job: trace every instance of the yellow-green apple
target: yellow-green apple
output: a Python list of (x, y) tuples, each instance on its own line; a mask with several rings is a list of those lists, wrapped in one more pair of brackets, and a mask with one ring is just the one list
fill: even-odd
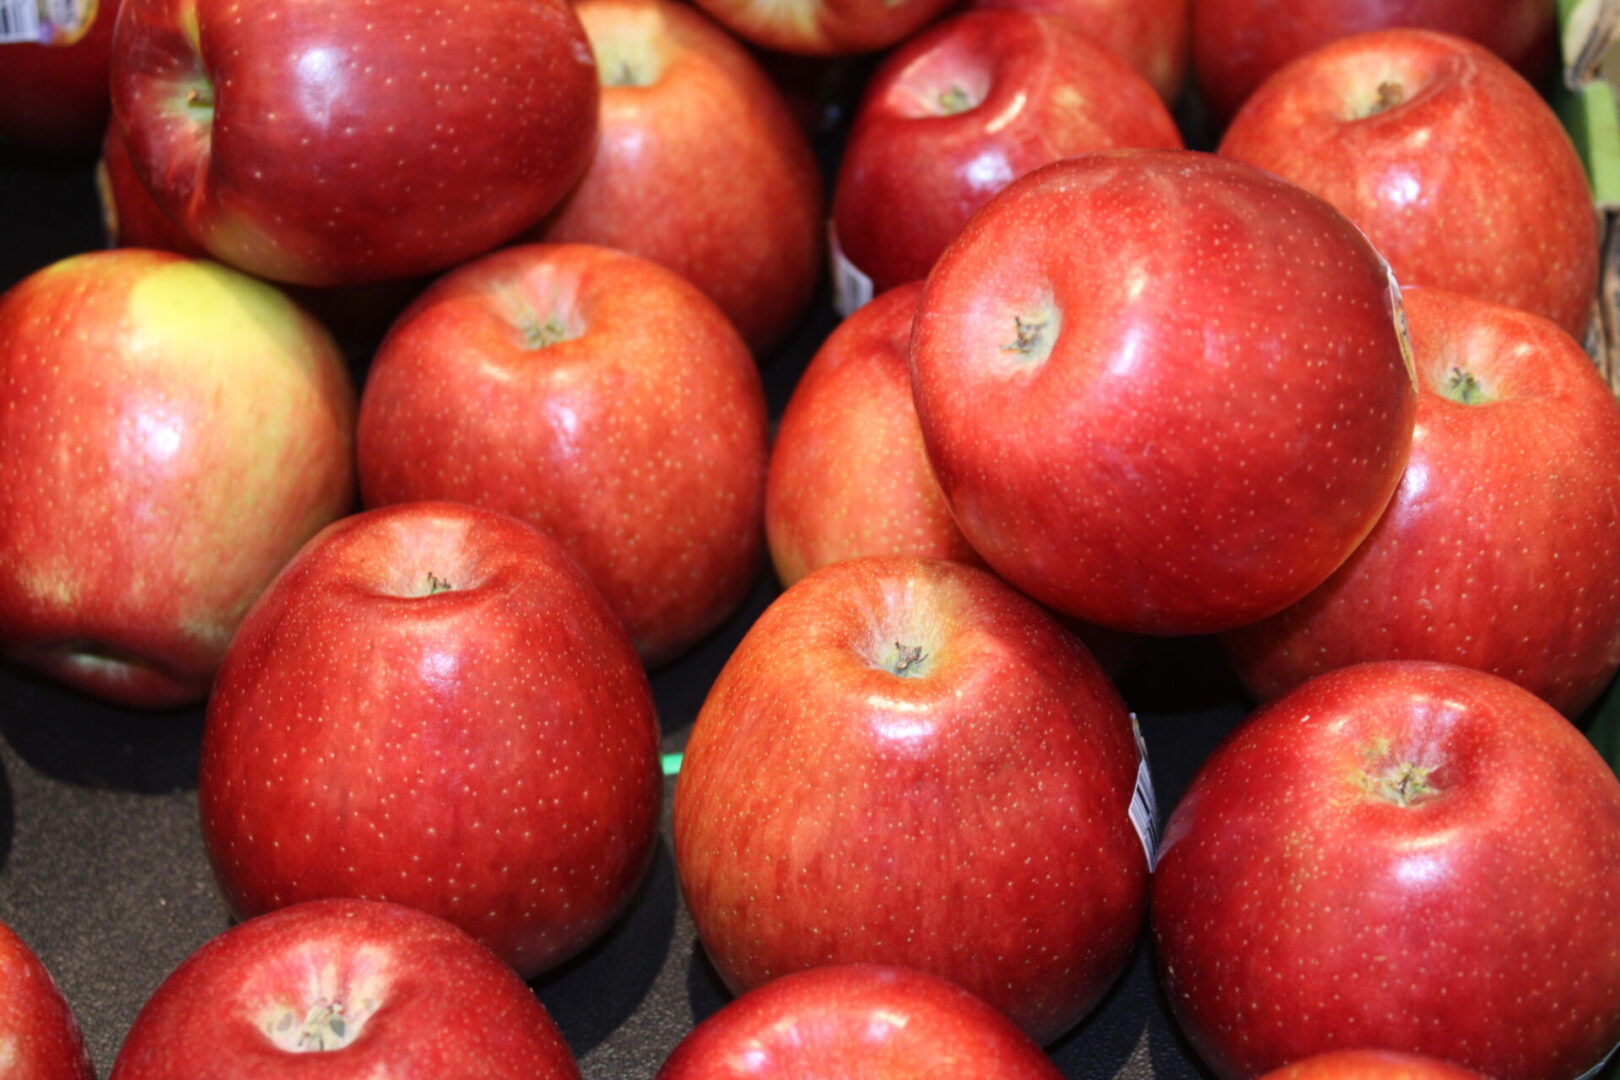
[(917, 1080), (936, 1077), (972, 1077), (976, 1080), (1061, 1080), (1062, 1074), (1035, 1044), (1008, 1019), (955, 984), (909, 968), (874, 965), (840, 965), (793, 973), (746, 993), (703, 1022), (679, 1044), (658, 1073), (658, 1080)]
[(527, 978), (553, 966), (591, 942), (625, 906), (651, 858), (661, 800), (657, 723), (650, 688), (629, 640), (598, 593), (560, 547), (530, 526), (499, 513), (450, 503), (413, 503), (363, 513), (335, 523), (307, 544), (250, 611), (229, 650), (207, 710), (198, 782), (203, 836), (220, 887), (237, 915), (252, 916), (306, 900), (349, 896), (400, 902), (450, 920), (483, 942)]
[(358, 441), (362, 497), (369, 507), (435, 497), (496, 508), (530, 522), (560, 541), (601, 590), (649, 664), (670, 658), (714, 628), (740, 603), (757, 574), (763, 548), (762, 509), (767, 450), (766, 405), (759, 373), (746, 346), (713, 302), (675, 273), (643, 258), (589, 245), (523, 245), (489, 255), (443, 277), (398, 320), (374, 360), (361, 402)]
[(729, 987), (739, 993), (795, 971), (832, 964), (879, 963), (916, 968), (958, 983), (1010, 1017), (1038, 1042), (1057, 1038), (1093, 1006), (1122, 969), (1135, 943), (1144, 913), (1149, 863), (1131, 810), (1141, 762), (1129, 715), (1114, 689), (1084, 647), (1042, 610), (988, 573), (955, 562), (884, 556), (837, 562), (798, 581), (763, 613), (725, 664), (692, 729), (673, 800), (674, 853), (680, 884), (706, 952)]
[(1191, 0), (969, 0), (968, 8), (995, 7), (1042, 11), (1069, 18), (1087, 34), (1124, 60), (1155, 87), (1163, 100), (1173, 104), (1179, 96), (1185, 79), (1189, 49)]
[(11, 12), (34, 10), (48, 16), (39, 22), (37, 33), (25, 37), (8, 23), (7, 32), (0, 32), (0, 160), (27, 162), (41, 158), (92, 157), (110, 113), (108, 72), (113, 31), (120, 0), (73, 0), (67, 3), (11, 5)]
[(888, 291), (841, 323), (823, 343), (800, 378), (783, 413), (771, 453), (766, 482), (764, 512), (769, 551), (779, 580), (786, 586), (829, 563), (862, 556), (902, 554), (982, 564), (955, 525), (929, 466), (911, 395), (907, 349), (921, 283), (915, 282)]
[(1431, 1057), (1383, 1050), (1340, 1050), (1321, 1053), (1293, 1062), (1267, 1074), (1264, 1080), (1487, 1080), (1480, 1074)]
[(95, 1075), (76, 1020), (68, 1004), (40, 959), (12, 929), (0, 922), (0, 1065), (7, 1080), (94, 1080)]
[(1386, 1049), (1437, 1057), (1500, 1080), (1580, 1077), (1620, 1041), (1620, 931), (1610, 898), (1620, 893), (1620, 782), (1578, 729), (1536, 696), (1494, 675), (1445, 664), (1395, 660), (1343, 668), (1312, 680), (1252, 716), (1204, 764), (1168, 822), (1153, 883), (1153, 928), (1165, 997), (1195, 1048), (1222, 1078), (1254, 1077), (1304, 1057), (1335, 1049)]
[(1540, 79), (1556, 56), (1556, 12), (1553, 0), (1262, 0), (1192, 0), (1192, 59), (1201, 95), (1219, 119), (1230, 118), (1266, 78), (1300, 56), (1330, 42), (1356, 34), (1400, 27), (1428, 29), (1469, 38), (1498, 54), (1530, 80)]
[(1319, 673), (1361, 661), (1399, 659), (1446, 661), (1492, 672), (1520, 684), (1572, 717), (1593, 700), (1620, 666), (1620, 582), (1613, 569), (1620, 536), (1620, 405), (1581, 347), (1555, 325), (1536, 316), (1452, 293), (1421, 288), (1404, 291), (1421, 393), (1411, 454), (1401, 486), (1370, 536), (1344, 566), (1308, 597), (1265, 621), (1230, 632), (1225, 642), (1246, 685), (1262, 699), (1274, 697)]
[(1462, 38), (1404, 28), (1346, 38), (1307, 54), (1276, 73), (1250, 98), (1224, 134), (1219, 153), (1260, 167), (1315, 192), (1353, 219), (1390, 263), (1401, 285), (1430, 285), (1533, 311), (1581, 337), (1589, 320), (1597, 283), (1598, 226), (1584, 168), (1556, 114), (1528, 83), (1490, 52)]
[(17, 662), (116, 702), (155, 708), (202, 700), (235, 628), (256, 596), (306, 539), (349, 508), (353, 499), (354, 395), (340, 355), (326, 332), (275, 288), (213, 263), (152, 251), (127, 249), (77, 256), (37, 272), (0, 297), (0, 456), (7, 464), (7, 481), (0, 485), (0, 651)]
[(929, 456), (959, 527), (986, 562), (1012, 584), (1065, 614), (1116, 628), (1162, 633), (1203, 632), (1255, 621), (1305, 596), (1341, 564), (1370, 531), (1398, 483), (1410, 442), (1417, 390), (1397, 321), (1399, 296), (1380, 257), (1351, 223), (1325, 203), (1296, 186), (1234, 162), (1191, 152), (1128, 150), (1098, 153), (1046, 166), (1013, 183), (978, 212), (929, 275), (916, 317), (910, 351), (914, 394)]
[(873, 52), (894, 45), (949, 9), (957, 0), (784, 0), (780, 3), (762, 4), (749, 0), (697, 0), (697, 4), (733, 33), (754, 44), (789, 53), (818, 56), (836, 56)]
[(744, 47), (690, 4), (673, 0), (580, 0), (575, 7), (595, 52), (602, 89), (599, 147), (584, 177), (558, 209), (530, 236), (544, 241), (603, 244), (648, 258), (680, 273), (714, 300), (755, 352), (769, 352), (794, 328), (811, 299), (821, 262), (823, 192), (819, 169), (807, 140), (776, 87)]
[(203, 944), (164, 980), (135, 1017), (111, 1072), (114, 1080), (198, 1080), (203, 1077), (291, 1077), (325, 1080), (579, 1080), (579, 1071), (556, 1025), (530, 989), (482, 945), (443, 920), (397, 905), (361, 900), (328, 900), (301, 904), (239, 924)]
[(307, 0), (127, 0), (114, 37), (112, 103), (137, 172), (165, 214), (216, 257), (271, 280), (311, 285), (347, 284), (424, 274), (473, 258), (535, 224), (581, 175), (595, 146), (598, 94), (595, 66), (582, 29), (566, 0), (487, 0), (472, 10), (445, 0), (400, 0), (386, 4)]
[(1049, 162), (1099, 150), (1131, 146), (1178, 148), (1183, 144), (1174, 121), (1152, 87), (1126, 64), (1063, 17), (1036, 12), (990, 9), (956, 14), (913, 37), (889, 55), (868, 84), (842, 158), (833, 201), (833, 217), (842, 253), (880, 292), (923, 277), (975, 210), (1014, 179)]

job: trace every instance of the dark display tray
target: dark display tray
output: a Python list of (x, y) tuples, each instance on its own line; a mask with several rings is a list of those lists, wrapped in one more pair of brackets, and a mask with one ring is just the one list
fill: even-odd
[[(206, 863), (196, 819), (194, 779), (203, 710), (150, 714), (115, 709), (0, 666), (0, 916), (41, 955), (80, 1018), (97, 1068), (104, 1076), (144, 999), (185, 956), (231, 923)], [(668, 839), (668, 797), (674, 781), (667, 781), (664, 838), (653, 870), (627, 917), (585, 954), (534, 984), (591, 1078), (649, 1078), (693, 1024), (722, 1006), (728, 995), (696, 943), (677, 888)], [(1128, 702), (1141, 716), (1162, 812), (1168, 812), (1209, 750), (1244, 714), (1241, 695), (1207, 641), (1153, 642), (1121, 684)], [(1167, 1016), (1145, 937), (1128, 971), (1097, 1012), (1049, 1050), (1068, 1077), (1188, 1078), (1206, 1076)], [(25, 170), (0, 167), (0, 290), (61, 257), (101, 246), (101, 228), (90, 169)], [(653, 678), (668, 751), (680, 749), (711, 682), (751, 621), (776, 593), (764, 569), (746, 605), (722, 631)], [(800, 371), (835, 319), (824, 294), (793, 344), (763, 367), (773, 408), (778, 414)], [(368, 353), (349, 343), (358, 380)]]

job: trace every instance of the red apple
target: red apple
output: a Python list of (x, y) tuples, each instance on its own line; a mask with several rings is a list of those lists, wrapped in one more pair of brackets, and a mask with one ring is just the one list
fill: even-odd
[(108, 247), (133, 247), (169, 251), (189, 256), (206, 257), (204, 248), (164, 214), (134, 170), (124, 138), (116, 124), (108, 124), (95, 174)]
[(1536, 312), (1580, 337), (1588, 324), (1597, 283), (1598, 227), (1584, 168), (1556, 115), (1532, 87), (1488, 51), (1459, 38), (1417, 30), (1394, 30), (1344, 39), (1304, 56), (1268, 79), (1233, 120), (1220, 145), (1220, 154), (1258, 166), (1316, 192), (1355, 221), (1390, 263), (1401, 284), (1439, 287)]
[(92, 155), (110, 114), (108, 74), (113, 28), (121, 0), (72, 0), (66, 3), (10, 5), (10, 13), (37, 12), (46, 16), (31, 39), (0, 32), (0, 159)]
[(473, 7), (437, 0), (353, 4), (280, 0), (127, 0), (114, 41), (112, 101), (135, 168), (165, 214), (216, 257), (273, 280), (312, 285), (346, 284), (423, 274), (475, 257), (536, 223), (581, 175), (595, 146), (598, 95), (595, 68), (584, 33), (566, 0), (487, 0)]
[(77, 1023), (67, 1003), (42, 962), (10, 928), (0, 922), (0, 1065), (6, 1080), (96, 1080)]
[(1442, 660), (1492, 672), (1516, 682), (1572, 717), (1590, 704), (1620, 667), (1620, 582), (1613, 569), (1620, 543), (1620, 405), (1581, 347), (1555, 326), (1532, 315), (1439, 290), (1411, 289), (1404, 293), (1421, 389), (1412, 452), (1402, 484), (1380, 522), (1356, 554), (1317, 591), (1272, 618), (1231, 633), (1226, 641), (1245, 683), (1261, 698), (1275, 697), (1320, 672), (1362, 661), (1394, 659)]
[(1422, 28), (1466, 37), (1497, 53), (1529, 79), (1540, 79), (1556, 57), (1556, 12), (1553, 0), (1266, 0), (1192, 0), (1192, 54), (1200, 90), (1216, 116), (1229, 119), (1264, 80), (1296, 58), (1320, 46), (1355, 34), (1399, 27)]
[(560, 541), (599, 586), (649, 664), (669, 658), (714, 628), (739, 604), (756, 575), (763, 547), (761, 522), (766, 454), (766, 405), (760, 377), (747, 348), (714, 304), (676, 274), (642, 258), (585, 245), (529, 245), (489, 255), (441, 279), (400, 318), (373, 362), (361, 405), (358, 437), (361, 487), (367, 506), (441, 497), (497, 509), (527, 520)]
[(235, 627), (257, 595), (306, 539), (349, 508), (353, 495), (353, 393), (340, 355), (325, 331), (274, 288), (212, 263), (158, 252), (122, 250), (75, 257), (33, 274), (0, 298), (0, 456), (8, 475), (0, 489), (0, 653), (58, 679), (124, 704), (156, 707), (203, 699)]
[(1202, 632), (1253, 621), (1303, 597), (1338, 567), (1373, 526), (1399, 480), (1408, 451), (1416, 394), (1397, 319), (1399, 296), (1376, 252), (1344, 216), (1297, 187), (1231, 161), (1185, 152), (1135, 150), (1099, 153), (1046, 166), (1014, 183), (978, 212), (929, 275), (910, 344), (913, 386), (928, 454), (960, 528), (993, 569), (1025, 592), (1062, 612), (1107, 626), (1159, 633)]
[(1069, 18), (1087, 34), (1121, 58), (1154, 86), (1166, 103), (1176, 102), (1184, 83), (1189, 49), (1191, 0), (970, 0), (968, 8), (993, 7), (1041, 11)]
[(658, 1080), (920, 1080), (944, 1077), (972, 1077), (976, 1080), (1061, 1080), (1062, 1075), (1035, 1044), (1005, 1017), (956, 985), (911, 969), (871, 965), (852, 965), (814, 969), (782, 977), (746, 994), (703, 1022), (677, 1046), (658, 1074)]
[(232, 644), (208, 707), (198, 782), (203, 834), (217, 878), (234, 912), (247, 917), (315, 898), (354, 897), (397, 901), (447, 919), (478, 938), (527, 978), (556, 965), (595, 938), (623, 909), (651, 858), (661, 800), (657, 722), (649, 686), (628, 640), (601, 598), (558, 546), (527, 525), (497, 513), (449, 503), (420, 503), (377, 510), (337, 522), (311, 541), (254, 606)]
[(698, 4), (731, 32), (757, 45), (794, 54), (833, 56), (873, 52), (894, 45), (949, 9), (957, 0), (786, 0), (780, 3), (762, 4), (749, 0), (697, 0)]
[(1409, 1054), (1376, 1050), (1343, 1050), (1323, 1053), (1299, 1060), (1267, 1074), (1264, 1080), (1487, 1080), (1479, 1074), (1437, 1059)]
[(579, 1072), (555, 1024), (530, 989), (484, 947), (444, 921), (393, 904), (337, 900), (302, 904), (235, 926), (200, 947), (167, 978), (140, 1011), (113, 1066), (113, 1080), (199, 1080), (204, 1077), (329, 1080), (578, 1080)]
[(834, 196), (833, 215), (842, 253), (881, 291), (923, 277), (976, 209), (1015, 178), (1050, 162), (1098, 150), (1128, 146), (1179, 148), (1182, 144), (1176, 125), (1151, 86), (1126, 64), (1066, 19), (1042, 13), (995, 9), (965, 12), (935, 25), (894, 51), (870, 80), (844, 152)]
[(584, 177), (561, 207), (530, 235), (539, 240), (599, 244), (641, 255), (680, 273), (714, 300), (756, 352), (767, 352), (783, 340), (802, 316), (816, 286), (823, 237), (821, 176), (807, 140), (778, 91), (745, 48), (689, 4), (675, 0), (582, 0), (575, 6), (595, 51), (602, 85), (601, 143)]
[(1130, 811), (1141, 762), (1130, 719), (1115, 691), (1085, 649), (1039, 608), (983, 571), (949, 562), (895, 556), (828, 565), (789, 588), (754, 624), (722, 670), (692, 729), (673, 802), (674, 853), (681, 887), (705, 949), (728, 986), (740, 993), (800, 969), (846, 963), (897, 964), (951, 979), (1003, 1012), (1039, 1042), (1052, 1041), (1092, 1008), (1128, 960), (1141, 924), (1149, 865)]
[(1501, 1080), (1579, 1077), (1620, 1041), (1620, 930), (1611, 899), (1620, 893), (1620, 781), (1576, 728), (1540, 699), (1496, 676), (1443, 664), (1391, 661), (1341, 669), (1313, 680), (1256, 714), (1208, 759), (1169, 820), (1153, 882), (1153, 926), (1165, 996), (1194, 1046), (1220, 1077), (1253, 1077), (1304, 1057), (1334, 1049), (1377, 1048), (1435, 1056)]
[(928, 463), (911, 395), (907, 349), (921, 282), (893, 289), (853, 314), (833, 331), (804, 371), (784, 411), (771, 455), (765, 490), (765, 526), (770, 553), (779, 579), (787, 586), (826, 564), (860, 556), (902, 554), (977, 563), (981, 562), (956, 527)]

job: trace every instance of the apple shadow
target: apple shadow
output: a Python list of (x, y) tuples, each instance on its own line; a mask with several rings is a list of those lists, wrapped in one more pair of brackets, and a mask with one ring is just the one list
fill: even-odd
[(737, 646), (760, 615), (782, 591), (767, 560), (763, 561), (749, 591), (736, 611), (720, 626), (680, 657), (651, 673), (651, 681), (666, 751), (678, 750), (682, 746), (712, 686)]
[(576, 1057), (582, 1057), (603, 1042), (637, 1010), (652, 987), (670, 949), (674, 934), (677, 889), (673, 860), (666, 839), (660, 836), (651, 866), (624, 915), (585, 951), (530, 983), (557, 1024)]
[(733, 1000), (733, 996), (707, 954), (700, 940), (694, 935), (686, 982), (688, 999), (694, 1025), (700, 1024)]
[(0, 701), (7, 703), (0, 715), (0, 733), (26, 765), (48, 776), (74, 785), (151, 794), (195, 789), (204, 716), (202, 704), (183, 709), (147, 712), (119, 707), (90, 697), (9, 666), (0, 666)]
[[(1141, 1045), (1151, 1009), (1146, 1003), (1153, 996), (1151, 963), (1143, 963), (1149, 949), (1140, 940), (1127, 966), (1095, 1008), (1074, 1027), (1045, 1049), (1064, 1076), (1073, 1080), (1112, 1080), (1116, 1077), (1140, 1074), (1128, 1068)], [(1162, 1080), (1155, 1072), (1155, 1080)]]
[(12, 847), (15, 824), (15, 809), (12, 791), (4, 760), (0, 758), (0, 871), (4, 871)]

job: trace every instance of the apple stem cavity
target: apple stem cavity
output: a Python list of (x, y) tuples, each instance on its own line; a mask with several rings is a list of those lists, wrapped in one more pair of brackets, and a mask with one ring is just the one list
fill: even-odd
[(1046, 344), (1046, 331), (1049, 321), (1045, 319), (1037, 319), (1026, 321), (1021, 317), (1015, 315), (1015, 339), (1002, 347), (1004, 352), (1014, 352), (1024, 356), (1028, 356), (1042, 349)]
[(1435, 767), (1421, 765), (1411, 762), (1403, 762), (1377, 776), (1368, 778), (1371, 793), (1393, 804), (1404, 807), (1411, 806), (1439, 793), (1438, 789), (1428, 780)]
[(360, 1029), (360, 1023), (351, 1023), (346, 1016), (343, 1001), (318, 1001), (300, 1020), (296, 1012), (290, 1009), (281, 1012), (274, 1022), (267, 1027), (266, 1034), (277, 1047), (291, 1053), (328, 1052), (342, 1049), (354, 1041)]
[(1474, 405), (1484, 403), (1487, 399), (1486, 393), (1475, 375), (1459, 367), (1453, 367), (1441, 387), (1441, 394), (1452, 401), (1466, 405)]
[(938, 105), (942, 115), (950, 116), (959, 114), (974, 108), (977, 104), (965, 89), (958, 85), (953, 84), (938, 95)]
[(543, 348), (560, 343), (568, 338), (567, 330), (558, 318), (553, 317), (542, 323), (529, 323), (523, 327), (526, 347), (532, 350)]
[(921, 646), (907, 646), (896, 640), (894, 644), (896, 652), (895, 659), (890, 668), (895, 675), (903, 677), (913, 677), (921, 673), (920, 667), (927, 656)]

